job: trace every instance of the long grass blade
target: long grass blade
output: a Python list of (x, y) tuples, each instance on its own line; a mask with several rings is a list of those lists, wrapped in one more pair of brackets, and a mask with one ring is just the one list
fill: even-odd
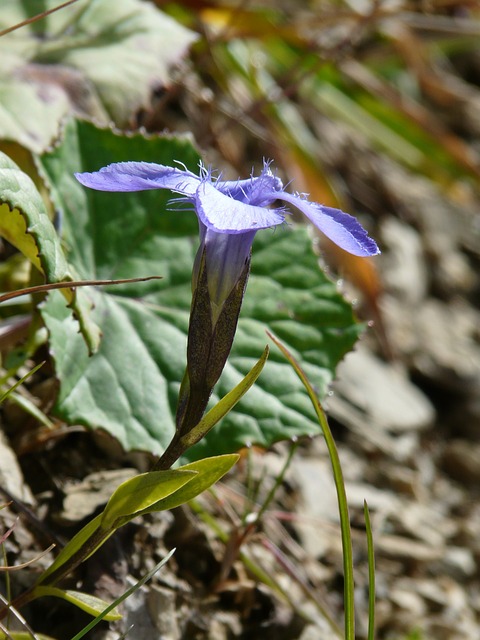
[(375, 563), (373, 537), (370, 516), (368, 506), (366, 501), (364, 501), (364, 514), (366, 530), (368, 561), (369, 591), (369, 608), (368, 631), (368, 640), (374, 640), (375, 634)]
[(153, 575), (165, 565), (175, 552), (175, 549), (172, 549), (157, 565), (112, 603), (100, 614), (78, 633), (71, 640), (80, 640), (100, 622), (104, 619), (105, 616), (137, 590), (142, 587), (145, 583), (153, 577)]
[(303, 371), (290, 352), (277, 338), (267, 331), (268, 335), (286, 357), (303, 383), (313, 405), (316, 413), (324, 436), (332, 467), (337, 495), (339, 511), (342, 542), (344, 578), (345, 640), (355, 640), (354, 593), (353, 558), (350, 523), (346, 493), (341, 466), (337, 449), (326, 416), (311, 384)]

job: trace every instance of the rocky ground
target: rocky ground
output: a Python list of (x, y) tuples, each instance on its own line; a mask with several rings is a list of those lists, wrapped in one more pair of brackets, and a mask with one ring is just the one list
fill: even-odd
[[(420, 178), (413, 178), (377, 156), (362, 165), (361, 179), (375, 184), (376, 193), (385, 193), (397, 206), (379, 220), (377, 235), (384, 249), (378, 265), (384, 291), (380, 299), (381, 341), (377, 325), (370, 328), (353, 353), (349, 354), (338, 370), (338, 379), (326, 404), (342, 459), (353, 525), (357, 587), (358, 637), (366, 637), (367, 574), (363, 503), (366, 499), (371, 512), (377, 563), (377, 638), (469, 639), (480, 637), (480, 500), (480, 444), (478, 438), (480, 414), (480, 365), (477, 256), (478, 219), (471, 202), (454, 208)], [(335, 637), (324, 612), (340, 625), (342, 608), (341, 547), (335, 494), (330, 465), (322, 439), (302, 443), (268, 512), (246, 535), (240, 515), (261, 502), (281, 468), (288, 446), (279, 444), (272, 452), (251, 452), (252, 464), (245, 458), (234, 474), (211, 495), (204, 496), (195, 507), (149, 517), (125, 529), (120, 538), (89, 565), (83, 583), (108, 599), (123, 592), (134, 576), (142, 576), (173, 544), (178, 549), (173, 559), (152, 583), (126, 601), (123, 632), (133, 624), (135, 638), (298, 638), (302, 640)], [(114, 485), (132, 473), (140, 458), (121, 459), (108, 455), (100, 437), (80, 432), (61, 435), (38, 451), (26, 442), (1, 440), (0, 485), (24, 503), (27, 509), (17, 520), (18, 504), (0, 511), (2, 528), (16, 527), (4, 544), (9, 564), (29, 561), (53, 540), (66, 538), (104, 503)], [(71, 636), (71, 611), (64, 630), (65, 610), (52, 606), (47, 616), (33, 611), (34, 626), (59, 638)], [(12, 574), (15, 586), (28, 583), (45, 558), (28, 570)], [(360, 155), (365, 158), (361, 142), (350, 139), (347, 147)], [(273, 584), (262, 584), (251, 566), (271, 577)], [(347, 296), (358, 298), (358, 291), (344, 281)], [(245, 488), (259, 482), (256, 496)], [(348, 141), (340, 139), (338, 158)], [(120, 627), (107, 636), (117, 638)], [(360, 312), (368, 318), (368, 304)]]
[[(440, 189), (434, 182), (395, 163), (390, 157), (367, 144), (362, 134), (319, 116), (314, 119), (320, 155), (327, 160), (328, 169), (341, 175), (352, 203), (366, 214), (364, 221), (383, 249), (375, 264), (375, 292), (357, 275), (348, 272), (340, 285), (365, 320), (374, 320), (355, 350), (342, 363), (326, 405), (343, 464), (354, 535), (358, 638), (366, 638), (367, 596), (367, 566), (363, 504), (366, 499), (371, 512), (376, 555), (377, 639), (475, 640), (480, 637), (480, 278), (479, 196), (468, 182), (456, 183), (454, 192)], [(96, 632), (96, 637), (117, 639), (123, 633), (138, 640), (257, 638), (283, 640), (318, 640), (337, 637), (342, 623), (342, 559), (336, 500), (330, 465), (322, 438), (301, 443), (272, 504), (258, 523), (241, 517), (262, 503), (285, 462), (289, 445), (280, 443), (273, 451), (247, 453), (230, 477), (192, 506), (144, 518), (127, 527), (89, 563), (81, 577), (84, 587), (107, 599), (117, 596), (175, 546), (177, 550), (172, 560), (152, 581), (124, 603), (124, 621)], [(4, 544), (8, 565), (30, 562), (53, 541), (60, 544), (100, 508), (119, 481), (149, 464), (143, 455), (122, 457), (103, 436), (61, 426), (54, 436), (35, 431), (35, 440), (16, 436), (11, 427), (16, 421), (13, 407), (3, 413), (7, 434), (0, 437), (0, 486), (6, 491), (1, 501), (19, 500), (0, 512), (0, 530), (15, 528)], [(474, 148), (480, 132), (478, 117), (479, 94), (472, 84), (468, 92), (451, 90), (448, 110), (432, 104), (445, 123), (459, 130)], [(25, 611), (34, 629), (67, 640), (86, 621), (72, 609), (54, 602)], [(47, 557), (35, 561), (32, 567), (10, 574), (15, 590), (30, 584), (38, 567), (48, 565)], [(469, 77), (479, 77), (479, 55), (469, 58)]]

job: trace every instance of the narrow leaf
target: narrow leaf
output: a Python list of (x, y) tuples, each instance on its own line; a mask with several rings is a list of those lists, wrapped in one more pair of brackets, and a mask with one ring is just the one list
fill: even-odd
[(366, 530), (368, 557), (368, 565), (369, 585), (368, 583), (369, 597), (368, 636), (368, 640), (374, 640), (375, 636), (375, 602), (376, 598), (375, 577), (375, 559), (373, 537), (369, 510), (366, 500), (364, 503), (364, 514)]
[(263, 352), (262, 356), (250, 371), (238, 385), (218, 402), (203, 418), (182, 440), (182, 444), (185, 445), (185, 449), (197, 443), (225, 416), (229, 413), (255, 382), (259, 376), (268, 358), (269, 350), (268, 345)]
[(284, 355), (293, 368), (303, 384), (313, 405), (325, 439), (332, 468), (336, 490), (339, 510), (342, 541), (344, 576), (345, 635), (345, 640), (355, 640), (354, 590), (353, 557), (350, 523), (347, 499), (343, 474), (337, 448), (329, 426), (327, 418), (312, 386), (304, 372), (287, 348), (273, 335), (267, 332), (269, 336)]
[(186, 484), (192, 481), (197, 474), (195, 470), (171, 470), (167, 471), (154, 471), (141, 474), (122, 483), (115, 491), (110, 498), (101, 517), (101, 527), (107, 530), (118, 527), (119, 523), (123, 524), (138, 514), (158, 509), (151, 509), (152, 505), (157, 505), (176, 492)]
[(37, 582), (37, 587), (35, 587), (35, 591), (45, 580), (49, 576), (55, 571), (56, 571), (78, 552), (78, 551), (98, 530), (100, 526), (102, 514), (99, 514), (79, 531), (67, 544), (61, 551), (53, 563), (42, 573)]
[(45, 364), (45, 361), (41, 362), (28, 372), (11, 387), (0, 396), (0, 404), (2, 404), (6, 398), (20, 386), (37, 371)]
[(49, 429), (53, 429), (54, 426), (52, 422), (44, 412), (35, 404), (33, 400), (28, 397), (17, 392), (13, 391), (10, 396), (10, 401), (19, 407), (27, 414), (33, 417), (41, 424), (42, 424)]
[[(36, 593), (37, 597), (41, 597), (50, 596), (62, 599), (76, 606), (87, 613), (93, 616), (97, 616), (102, 613), (109, 604), (97, 597), (86, 593), (70, 590), (63, 590), (56, 587), (46, 586), (41, 586), (36, 588)], [(103, 617), (108, 621), (114, 621), (122, 618), (121, 614), (114, 608)]]
[(190, 482), (173, 494), (150, 508), (144, 512), (172, 509), (191, 500), (213, 485), (227, 473), (239, 459), (239, 454), (229, 454), (204, 459), (184, 465), (177, 470), (184, 472), (189, 471), (197, 474)]

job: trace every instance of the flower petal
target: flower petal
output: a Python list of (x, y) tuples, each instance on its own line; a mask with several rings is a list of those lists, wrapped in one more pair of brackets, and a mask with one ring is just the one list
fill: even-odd
[[(217, 182), (215, 184), (215, 188), (225, 194), (228, 195), (236, 200), (256, 206), (264, 206), (272, 202), (272, 191), (281, 191), (283, 188), (283, 184), (279, 178), (273, 175), (263, 175), (258, 177), (254, 177), (244, 180)], [(277, 199), (274, 196), (273, 200)]]
[(240, 278), (248, 261), (255, 234), (255, 230), (239, 234), (219, 233), (206, 228), (200, 251), (204, 245), (206, 249), (206, 264), (209, 294), (212, 307), (213, 319), (215, 320), (225, 301)]
[(169, 189), (187, 196), (193, 196), (198, 188), (200, 178), (191, 172), (154, 163), (140, 162), (119, 162), (107, 166), (94, 173), (76, 173), (75, 176), (79, 182), (85, 186), (102, 191), (127, 192), (154, 189)]
[(284, 222), (284, 214), (279, 210), (250, 205), (235, 199), (219, 191), (215, 186), (208, 182), (202, 182), (198, 188), (195, 199), (195, 208), (200, 221), (208, 228), (220, 233), (238, 234), (275, 226)]
[(269, 161), (265, 161), (263, 169), (259, 177), (255, 177), (252, 175), (249, 179), (233, 181), (217, 181), (214, 186), (220, 191), (239, 201), (256, 206), (264, 206), (269, 204), (277, 198), (271, 198), (271, 192), (283, 191), (283, 184), (280, 178), (275, 175), (271, 170)]
[(286, 201), (298, 208), (318, 229), (337, 245), (351, 254), (363, 257), (379, 254), (380, 250), (373, 239), (369, 237), (366, 231), (354, 217), (338, 209), (327, 207), (316, 203), (312, 203), (300, 196), (283, 192), (273, 194), (277, 198)]

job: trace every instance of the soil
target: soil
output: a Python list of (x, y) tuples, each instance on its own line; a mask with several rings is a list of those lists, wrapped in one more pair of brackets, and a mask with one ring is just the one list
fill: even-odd
[[(480, 234), (478, 193), (467, 180), (448, 189), (392, 160), (389, 154), (374, 148), (360, 132), (317, 113), (311, 123), (318, 141), (318, 153), (329, 174), (340, 176), (353, 210), (364, 211), (362, 219), (383, 250), (365, 272), (354, 272), (329, 246), (323, 245), (325, 268), (342, 277), (345, 294), (354, 302), (360, 318), (373, 321), (354, 352), (341, 365), (326, 407), (343, 464), (353, 532), (358, 639), (367, 638), (368, 571), (363, 507), (366, 499), (371, 515), (376, 557), (376, 638), (387, 639), (473, 640), (480, 637)], [(342, 551), (335, 492), (324, 440), (302, 441), (271, 505), (258, 522), (252, 516), (266, 498), (287, 457), (290, 443), (281, 443), (269, 451), (243, 451), (242, 460), (225, 480), (193, 504), (170, 512), (146, 516), (125, 527), (66, 583), (109, 600), (118, 597), (175, 547), (173, 558), (150, 581), (122, 604), (123, 620), (99, 627), (87, 637), (107, 639), (132, 636), (135, 640), (230, 639), (322, 640), (341, 636), (343, 609)], [(28, 587), (53, 556), (36, 557), (53, 542), (59, 547), (102, 508), (113, 487), (134, 472), (146, 470), (151, 462), (146, 454), (124, 455), (106, 435), (59, 423), (50, 431), (26, 419), (12, 404), (3, 409), (3, 433), (0, 439), (0, 486), (6, 506), (0, 512), (0, 531), (14, 530), (3, 543), (8, 567), (31, 561), (29, 568), (9, 573), (13, 594)], [(450, 90), (447, 109), (437, 101), (431, 84), (421, 86), (422, 99), (449, 130), (457, 132), (475, 155), (479, 142), (480, 67), (478, 52), (460, 56), (442, 79), (459, 78), (469, 92)], [(192, 75), (168, 102), (141, 120), (151, 128), (178, 130), (186, 126), (185, 114), (194, 112), (198, 118), (188, 121), (199, 143), (216, 165), (225, 161), (225, 141), (201, 126), (202, 105), (191, 87), (199, 79)], [(70, 605), (49, 598), (21, 611), (32, 628), (61, 640), (70, 638), (90, 620)], [(28, 388), (33, 397), (54, 398), (54, 377), (41, 375)], [(242, 146), (242, 169), (260, 146), (251, 140)], [(226, 157), (235, 172), (240, 153)], [(240, 135), (230, 121), (230, 138)], [(24, 626), (11, 615), (11, 628)]]

